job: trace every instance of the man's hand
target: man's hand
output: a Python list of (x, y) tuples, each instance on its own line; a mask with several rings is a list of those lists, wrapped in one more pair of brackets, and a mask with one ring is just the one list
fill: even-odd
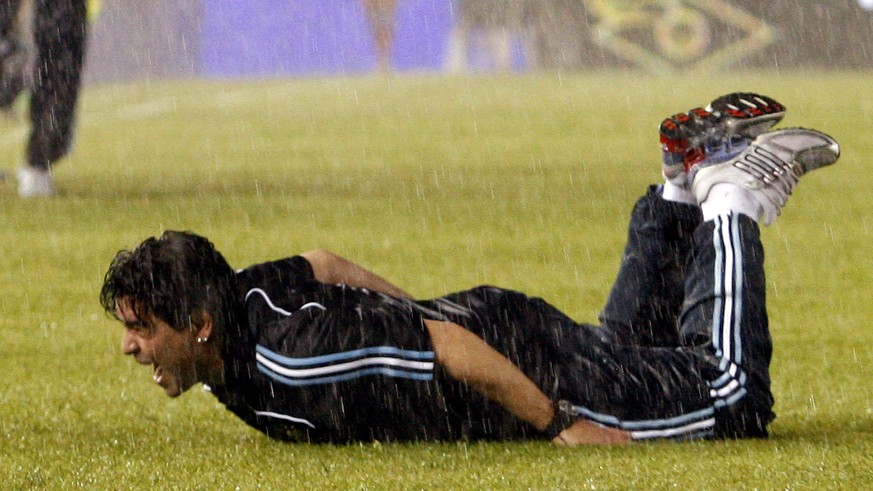
[(579, 445), (616, 445), (625, 444), (631, 441), (630, 434), (625, 431), (599, 425), (593, 422), (585, 420), (578, 420), (555, 437), (552, 442), (558, 445), (572, 446)]

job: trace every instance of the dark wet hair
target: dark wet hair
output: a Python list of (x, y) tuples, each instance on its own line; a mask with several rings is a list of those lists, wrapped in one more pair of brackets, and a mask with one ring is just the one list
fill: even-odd
[(100, 302), (105, 311), (114, 316), (118, 302), (127, 297), (137, 319), (144, 320), (151, 314), (167, 323), (177, 331), (199, 326), (204, 311), (209, 314), (218, 333), (223, 333), (232, 320), (235, 302), (235, 285), (234, 272), (225, 259), (208, 239), (190, 232), (166, 231), (159, 238), (149, 237), (133, 250), (121, 250), (113, 259), (105, 276), (100, 295)]

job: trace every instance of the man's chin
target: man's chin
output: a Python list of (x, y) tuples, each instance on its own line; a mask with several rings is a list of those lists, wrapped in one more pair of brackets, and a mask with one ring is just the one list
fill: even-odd
[(175, 398), (181, 395), (184, 391), (177, 385), (173, 384), (168, 386), (161, 386), (167, 396), (171, 398)]
[(182, 394), (182, 391), (178, 390), (165, 389), (165, 393), (168, 397), (172, 398), (176, 398)]

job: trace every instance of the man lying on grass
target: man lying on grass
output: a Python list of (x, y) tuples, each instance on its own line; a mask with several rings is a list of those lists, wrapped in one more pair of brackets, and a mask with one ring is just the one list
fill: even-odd
[(543, 300), (488, 285), (430, 300), (415, 300), (385, 279), (327, 251), (315, 251), (234, 271), (206, 238), (184, 232), (167, 232), (113, 258), (100, 295), (102, 306), (125, 325), (121, 350), (143, 364), (153, 364), (155, 381), (172, 398), (200, 382), (245, 422), (274, 438), (311, 442), (414, 441), (469, 439), (548, 439), (561, 444), (612, 444), (651, 438), (735, 438), (767, 436), (767, 425), (773, 418), (769, 376), (771, 348), (765, 303), (765, 283), (758, 221), (773, 222), (802, 174), (837, 161), (838, 143), (818, 131), (802, 129), (769, 130), (783, 115), (784, 107), (766, 97), (739, 93), (720, 97), (707, 106), (668, 118), (661, 125), (665, 184), (651, 187), (633, 209), (621, 268), (597, 326), (577, 323)]

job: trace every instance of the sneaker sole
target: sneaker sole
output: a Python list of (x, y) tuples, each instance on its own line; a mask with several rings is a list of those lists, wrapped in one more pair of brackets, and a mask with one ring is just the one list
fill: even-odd
[(712, 112), (720, 114), (723, 119), (722, 124), (724, 132), (729, 135), (734, 134), (753, 139), (769, 130), (784, 117), (786, 111), (784, 106), (771, 98), (754, 93), (738, 92), (719, 97), (708, 105), (706, 109)]

